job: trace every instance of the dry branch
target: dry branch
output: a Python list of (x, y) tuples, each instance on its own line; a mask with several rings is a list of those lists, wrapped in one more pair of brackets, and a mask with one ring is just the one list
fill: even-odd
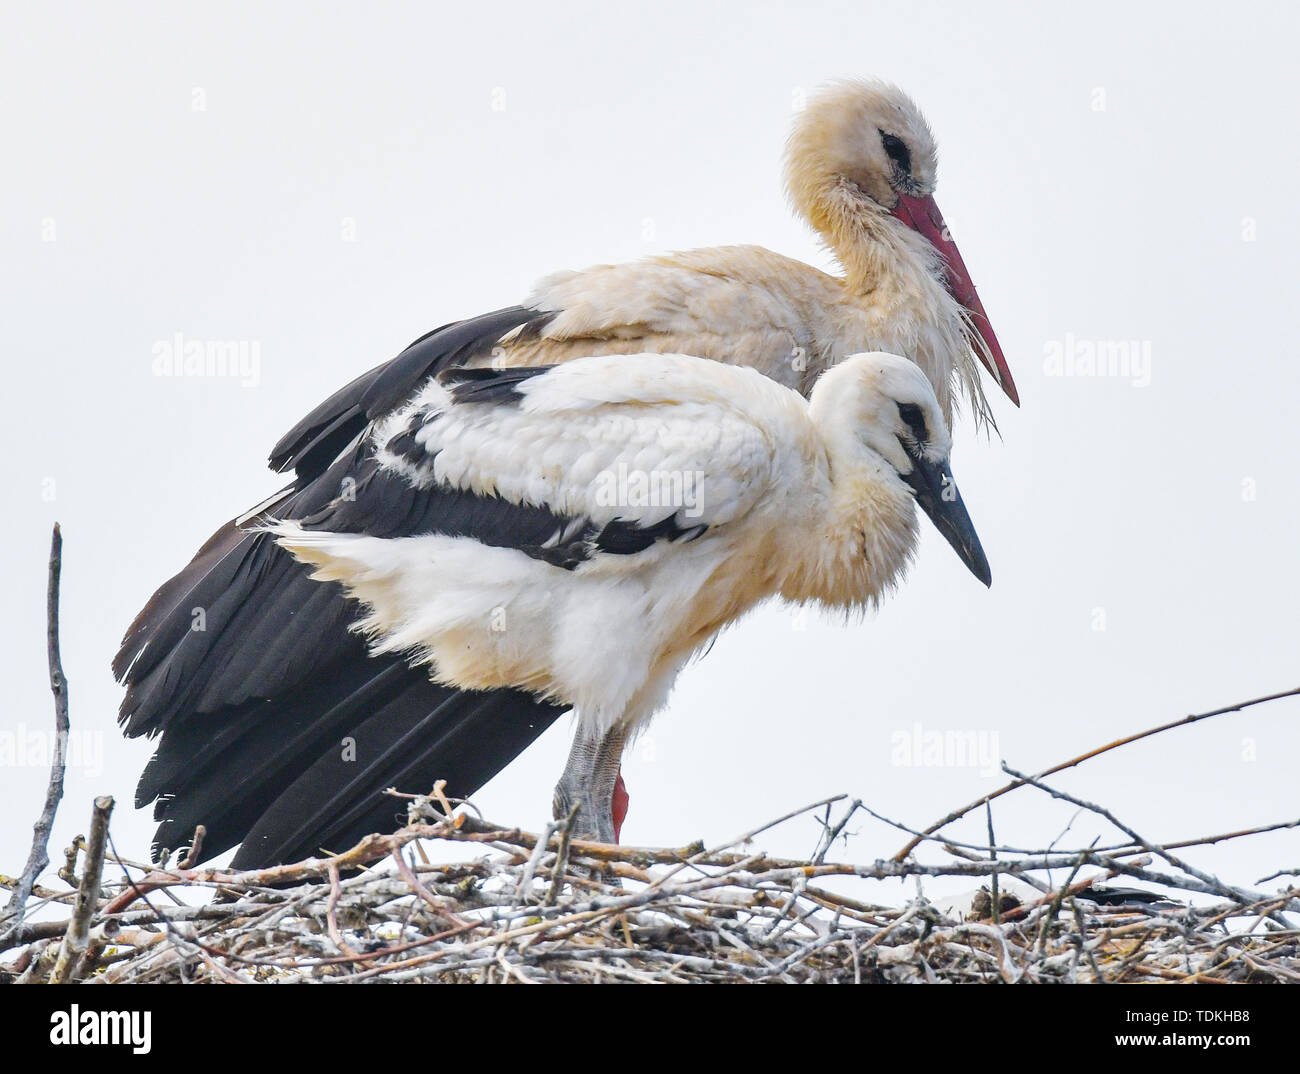
[[(1042, 779), (1118, 748), (1172, 729), (1187, 726), (1214, 717), (1238, 712), (1257, 705), (1293, 696), (1300, 696), (1300, 687), (1256, 698), (1230, 706), (1184, 717), (1116, 740), (1039, 772), (1035, 778)], [(993, 800), (1026, 785), (1028, 780), (1017, 779), (945, 816), (915, 836), (894, 856), (894, 861), (901, 861), (914, 851), (924, 838), (935, 834), (943, 828)]]
[(58, 807), (63, 795), (67, 748), (70, 729), (67, 684), (62, 667), (59, 638), (59, 606), (62, 548), (61, 529), (56, 522), (52, 532), (47, 585), (47, 656), (50, 687), (54, 697), (56, 738), (50, 777), (43, 809), (34, 827), (33, 839), (28, 859), (17, 885), (13, 890), (5, 912), (6, 936), (21, 926), (26, 903), (37, 878), (49, 863), (48, 842)]
[(113, 797), (105, 796), (95, 799), (90, 836), (87, 842), (84, 871), (79, 885), (71, 919), (68, 924), (50, 979), (50, 983), (66, 983), (79, 978), (84, 972), (90, 944), (91, 922), (95, 911), (101, 903), (100, 889), (109, 822), (114, 805)]

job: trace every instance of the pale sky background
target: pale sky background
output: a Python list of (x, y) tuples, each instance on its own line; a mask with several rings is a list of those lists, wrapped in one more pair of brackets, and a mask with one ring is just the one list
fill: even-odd
[[(115, 794), (114, 838), (122, 852), (145, 855), (153, 822), (130, 803), (150, 746), (120, 739), (109, 660), (135, 611), (219, 524), (280, 486), (264, 460), (277, 437), (327, 394), (435, 325), (517, 302), (540, 274), (693, 246), (754, 242), (827, 268), (830, 261), (783, 203), (779, 157), (798, 97), (831, 76), (879, 75), (908, 89), (935, 127), (941, 154), (939, 198), (1017, 377), (1024, 409), (995, 399), (1002, 439), (957, 429), (954, 469), (994, 570), (987, 592), (929, 526), (909, 581), (875, 618), (855, 625), (770, 605), (733, 629), (682, 676), (671, 703), (624, 765), (633, 803), (624, 839), (654, 845), (724, 840), (806, 802), (841, 791), (920, 827), (1002, 782), (972, 766), (900, 766), (895, 736), (975, 730), (1013, 766), (1032, 771), (1158, 722), (1298, 685), (1297, 291), (1300, 286), (1296, 15), (1284, 6), (1027, 5), (704, 3), (658, 4), (311, 5), (7, 4), (0, 19), (4, 368), (3, 666), (0, 873), (21, 871), (48, 773), (23, 755), (24, 736), (53, 726), (44, 652), (45, 566), (51, 523), (65, 527), (63, 646), (75, 738), (91, 755), (70, 769), (51, 857), (86, 826), (94, 794)], [(1300, 698), (1155, 737), (1058, 777), (1059, 785), (1106, 805), (1153, 840), (1175, 840), (1299, 817)], [(571, 729), (565, 719), (476, 798), (488, 817), (537, 829), (545, 821)], [(260, 347), (259, 383), (154, 377), (152, 346), (177, 334), (253, 341)], [(1242, 885), (1300, 861), (1296, 830), (1189, 852), (1192, 861)], [(1047, 376), (1047, 357), (1082, 343), (1128, 341), (1150, 360), (1149, 379)], [(1000, 839), (1027, 847), (1055, 839), (1073, 812), (1025, 789), (996, 803)], [(863, 817), (836, 857), (888, 857), (904, 838)], [(776, 853), (811, 852), (816, 827), (805, 820), (761, 838)], [(1079, 847), (1107, 828), (1084, 816), (1060, 845)], [(982, 839), (983, 817), (954, 831)]]

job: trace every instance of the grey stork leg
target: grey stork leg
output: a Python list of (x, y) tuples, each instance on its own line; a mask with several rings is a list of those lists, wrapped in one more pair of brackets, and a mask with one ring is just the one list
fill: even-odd
[(579, 807), (574, 826), (573, 837), (608, 843), (615, 843), (618, 837), (613, 806), (615, 787), (619, 780), (621, 756), (627, 737), (627, 729), (618, 726), (604, 735), (594, 732), (586, 732), (579, 726), (563, 773), (554, 793), (553, 816), (557, 819), (566, 818), (575, 804)]

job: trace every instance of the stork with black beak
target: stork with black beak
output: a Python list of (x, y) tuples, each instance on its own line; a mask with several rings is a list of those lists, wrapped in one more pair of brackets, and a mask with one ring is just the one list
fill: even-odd
[[(313, 579), (341, 584), (366, 610), (358, 623), (376, 654), (407, 655), (444, 685), (470, 690), (524, 689), (574, 708), (579, 722), (568, 764), (556, 790), (556, 815), (578, 808), (575, 830), (584, 837), (615, 842), (621, 822), (615, 791), (623, 745), (661, 708), (682, 665), (725, 626), (771, 595), (848, 610), (874, 604), (900, 581), (917, 541), (916, 505), (925, 511), (975, 575), (988, 585), (990, 569), (950, 473), (950, 438), (932, 387), (915, 364), (894, 355), (853, 355), (821, 377), (808, 400), (756, 372), (679, 355), (586, 358), (533, 370), (448, 370), (374, 427), (356, 477), (356, 495), (306, 519), (266, 524), (281, 546), (315, 568)], [(400, 498), (425, 522), (417, 536), (371, 536), (372, 522)]]
[[(830, 85), (797, 116), (786, 152), (786, 181), (792, 203), (836, 255), (843, 273), (835, 276), (753, 245), (705, 249), (551, 276), (522, 304), (442, 327), (338, 391), (295, 426), (272, 451), (272, 467), (295, 475), (284, 491), (218, 531), (183, 570), (160, 588), (129, 629), (113, 668), (127, 687), (120, 718), (128, 735), (159, 736), (158, 749), (139, 781), (137, 806), (155, 802), (155, 853), (188, 845), (197, 824), (205, 825), (204, 858), (242, 842), (234, 865), (252, 867), (300, 858), (398, 825), (400, 813), (381, 793), (388, 786), (425, 789), (446, 778), (450, 795), (470, 796), (564, 712), (559, 693), (540, 698), (531, 688), (468, 692), (435, 680), (397, 653), (371, 654), (352, 627), (363, 612), (338, 584), (320, 585), (261, 528), (268, 518), (303, 521), (345, 505), (374, 428), (406, 409), (439, 371), (455, 367), (548, 365), (599, 354), (677, 351), (749, 368), (806, 396), (819, 376), (852, 353), (880, 350), (906, 354), (927, 377), (945, 420), (962, 394), (978, 421), (990, 417), (977, 370), (981, 361), (1013, 401), (1016, 389), (983, 308), (934, 203), (937, 151), (918, 108), (900, 90), (876, 81), (847, 81)], [(393, 501), (373, 506), (367, 532), (382, 538), (425, 535), (441, 524), (386, 484)], [(205, 630), (191, 630), (195, 607), (205, 609)]]

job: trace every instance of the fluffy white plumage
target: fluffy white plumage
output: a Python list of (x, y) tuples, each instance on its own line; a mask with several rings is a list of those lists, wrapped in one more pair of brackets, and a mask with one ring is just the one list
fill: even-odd
[[(901, 357), (873, 354), (854, 357), (822, 375), (809, 401), (754, 371), (676, 354), (580, 358), (518, 382), (507, 399), (457, 401), (457, 389), (434, 381), (370, 433), (381, 468), (417, 489), (460, 489), (557, 514), (552, 548), (586, 529), (586, 557), (569, 568), (509, 545), (509, 533), (482, 539), (433, 533), (393, 538), (280, 525), (273, 528), (284, 548), (317, 567), (316, 578), (342, 582), (368, 609), (360, 624), (377, 652), (411, 651), (442, 681), (465, 688), (523, 687), (574, 705), (586, 729), (635, 728), (661, 706), (681, 665), (719, 630), (771, 595), (849, 608), (875, 602), (899, 580), (916, 544), (915, 495), (903, 477), (917, 465), (904, 446), (911, 433), (898, 407), (919, 407), (929, 436), (914, 448), (935, 465), (945, 465), (950, 443), (935, 395), (918, 367)], [(616, 519), (642, 530), (668, 522), (673, 532), (630, 554), (601, 549), (601, 532)], [(633, 474), (657, 475), (686, 502), (654, 504), (627, 481)]]

